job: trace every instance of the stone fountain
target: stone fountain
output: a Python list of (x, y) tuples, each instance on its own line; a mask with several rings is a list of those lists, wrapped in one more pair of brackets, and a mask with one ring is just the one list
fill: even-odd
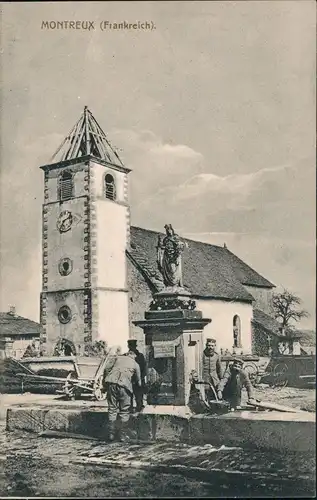
[(146, 311), (142, 320), (134, 321), (134, 324), (142, 328), (145, 334), (146, 354), (148, 365), (148, 379), (150, 386), (147, 402), (151, 405), (167, 405), (177, 407), (186, 407), (189, 399), (191, 374), (195, 371), (201, 381), (202, 377), (202, 368), (201, 364), (203, 347), (203, 329), (212, 319), (203, 318), (202, 312), (197, 310), (195, 302), (190, 291), (183, 286), (182, 273), (182, 253), (186, 245), (174, 231), (171, 225), (165, 225), (166, 237), (159, 236), (157, 248), (157, 260), (158, 268), (163, 278), (164, 288), (154, 295), (148, 311)]

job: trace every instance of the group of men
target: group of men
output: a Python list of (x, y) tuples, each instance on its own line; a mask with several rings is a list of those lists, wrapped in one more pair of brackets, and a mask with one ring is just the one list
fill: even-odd
[[(144, 397), (146, 390), (147, 365), (144, 355), (137, 350), (137, 340), (129, 340), (127, 353), (120, 355), (109, 355), (105, 366), (103, 382), (107, 395), (109, 426), (109, 440), (114, 440), (116, 433), (119, 440), (125, 440), (128, 421), (130, 413), (133, 412), (133, 400), (135, 399), (137, 413), (144, 408)], [(248, 375), (243, 369), (243, 361), (235, 358), (223, 374), (220, 355), (216, 352), (216, 339), (207, 339), (205, 348), (203, 352), (203, 380), (205, 387), (205, 397), (207, 401), (224, 399), (229, 402), (231, 409), (237, 409), (241, 404), (241, 394), (243, 386), (247, 391), (249, 401), (253, 399), (252, 386)], [(118, 413), (121, 418), (117, 420)]]
[(250, 403), (253, 399), (253, 391), (251, 382), (247, 373), (243, 368), (243, 361), (238, 358), (234, 358), (231, 364), (230, 364), (223, 373), (221, 359), (219, 355), (216, 351), (216, 339), (208, 338), (203, 353), (203, 380), (205, 384), (205, 397), (207, 401), (218, 399), (228, 401), (232, 409), (238, 409), (241, 405), (242, 388), (245, 387)]

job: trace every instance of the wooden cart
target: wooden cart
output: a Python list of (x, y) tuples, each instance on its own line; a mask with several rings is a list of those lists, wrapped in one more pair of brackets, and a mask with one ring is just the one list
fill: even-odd
[(314, 387), (316, 383), (316, 358), (312, 355), (282, 355), (280, 356), (272, 356), (270, 361), (263, 376), (263, 381), (267, 381), (273, 388), (282, 388), (288, 386), (294, 387), (303, 386)]
[(244, 369), (248, 374), (253, 386), (256, 386), (261, 383), (266, 383), (271, 387), (278, 390), (287, 386), (296, 387), (304, 386), (307, 387), (314, 387), (316, 383), (316, 358), (312, 355), (284, 355), (276, 356), (272, 356), (265, 370), (261, 370), (258, 363), (260, 357), (254, 356), (241, 356), (244, 362)]
[[(32, 358), (26, 358), (22, 364), (25, 366), (27, 372), (17, 374), (24, 380), (36, 383), (43, 383), (62, 384), (62, 389), (55, 391), (63, 394), (69, 399), (75, 399), (80, 398), (82, 394), (88, 394), (98, 401), (104, 400), (106, 396), (103, 385), (103, 376), (104, 370), (108, 357), (101, 358), (79, 357), (72, 357)], [(67, 373), (67, 377), (59, 377), (39, 374), (45, 370), (46, 372), (59, 370)]]

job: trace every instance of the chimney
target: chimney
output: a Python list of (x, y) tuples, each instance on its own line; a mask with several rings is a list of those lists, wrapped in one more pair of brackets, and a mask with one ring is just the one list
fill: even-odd
[(227, 246), (225, 242), (223, 246), (226, 250), (227, 248)]
[(16, 317), (16, 310), (15, 306), (10, 306), (9, 314), (13, 316), (14, 317)]

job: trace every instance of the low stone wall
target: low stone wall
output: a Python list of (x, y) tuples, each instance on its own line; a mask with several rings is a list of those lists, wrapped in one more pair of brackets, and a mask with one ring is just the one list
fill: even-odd
[[(163, 413), (158, 413), (130, 415), (129, 428), (136, 438), (142, 441), (185, 442), (191, 444), (211, 444), (215, 446), (239, 446), (245, 448), (250, 448), (288, 450), (315, 453), (315, 415), (307, 412), (297, 413), (284, 413), (274, 412), (266, 413), (245, 411), (216, 416), (209, 415), (181, 416)], [(47, 430), (78, 434), (105, 440), (108, 434), (108, 421), (107, 412), (102, 408), (87, 409), (29, 406), (23, 407), (13, 406), (7, 409), (6, 427), (8, 431), (22, 430), (39, 433)]]
[(197, 444), (208, 443), (217, 446), (221, 446), (224, 442), (224, 438), (227, 446), (239, 446), (263, 449), (271, 449), (301, 451), (315, 451), (315, 418), (311, 414), (307, 419), (300, 414), (279, 413), (275, 412), (265, 414), (261, 413), (256, 414), (249, 412), (241, 412), (241, 414), (231, 414), (215, 417), (196, 416), (190, 419), (190, 438), (191, 442)]

